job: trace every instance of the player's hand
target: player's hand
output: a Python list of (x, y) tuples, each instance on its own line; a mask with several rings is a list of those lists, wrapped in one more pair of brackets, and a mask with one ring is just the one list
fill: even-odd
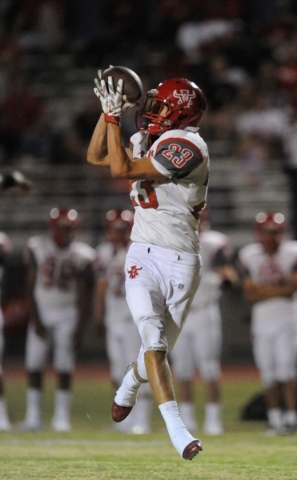
[(127, 101), (125, 101), (122, 106), (122, 111), (125, 111), (129, 109), (130, 108), (132, 108), (140, 105), (140, 103), (139, 102), (131, 103)]
[(96, 78), (95, 77), (94, 82), (96, 86), (94, 89), (95, 94), (98, 98), (100, 101), (102, 106), (102, 110), (104, 114), (108, 112), (108, 103), (109, 99), (108, 95), (108, 91), (104, 80), (102, 80), (102, 70), (98, 70), (98, 79)]
[[(122, 110), (123, 100), (123, 79), (119, 79), (116, 89), (114, 90), (113, 79), (110, 75), (108, 78), (108, 110), (105, 115), (105, 121), (119, 124), (120, 122)], [(101, 84), (106, 83), (102, 79)]]
[[(102, 109), (104, 113), (108, 113), (108, 104), (109, 100), (107, 87), (105, 82), (102, 78), (102, 70), (98, 70), (98, 80), (96, 77), (94, 80), (95, 85), (94, 92), (95, 94), (101, 102), (102, 106)], [(121, 107), (121, 111), (125, 111), (129, 109), (139, 105), (140, 103), (138, 102), (132, 103), (128, 101), (125, 101), (125, 97), (123, 95)], [(112, 84), (112, 91), (113, 89), (113, 82)], [(103, 84), (101, 83), (104, 82)]]

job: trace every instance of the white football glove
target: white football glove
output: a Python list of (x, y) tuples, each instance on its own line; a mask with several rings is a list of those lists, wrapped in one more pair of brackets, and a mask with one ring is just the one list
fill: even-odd
[(99, 81), (96, 77), (94, 80), (96, 87), (94, 88), (94, 92), (101, 102), (103, 114), (108, 112), (108, 93), (106, 85), (104, 80), (102, 80), (102, 70), (98, 70), (98, 75)]
[[(98, 70), (98, 75), (99, 81), (96, 77), (94, 80), (95, 86), (94, 91), (96, 95), (100, 100), (102, 105), (102, 109), (104, 113), (107, 113), (108, 109), (108, 91), (105, 83), (102, 79), (102, 70)], [(121, 111), (125, 111), (130, 108), (131, 108), (136, 106), (140, 104), (138, 102), (132, 103), (126, 100), (124, 94), (123, 96)], [(101, 85), (102, 80), (104, 83), (104, 85)], [(113, 89), (113, 82), (112, 84), (112, 91)]]
[[(114, 90), (113, 80), (112, 76), (108, 77), (108, 89), (109, 95), (108, 106), (108, 110), (107, 114), (110, 116), (115, 117), (120, 117), (122, 112), (123, 98), (123, 79), (119, 79), (116, 88), (116, 90)], [(104, 82), (105, 83), (102, 79), (101, 84)]]

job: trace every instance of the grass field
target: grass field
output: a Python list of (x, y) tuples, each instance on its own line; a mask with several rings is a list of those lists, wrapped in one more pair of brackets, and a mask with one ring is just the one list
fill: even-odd
[[(226, 432), (222, 437), (210, 438), (196, 432), (203, 442), (204, 450), (191, 462), (182, 460), (172, 446), (164, 428), (163, 422), (155, 406), (153, 413), (152, 434), (140, 436), (127, 435), (111, 431), (110, 407), (113, 396), (108, 379), (99, 375), (78, 375), (75, 380), (72, 414), (73, 431), (69, 433), (55, 433), (50, 430), (50, 421), (52, 412), (54, 381), (51, 375), (47, 377), (44, 400), (44, 412), (45, 430), (37, 433), (25, 433), (14, 430), (8, 433), (0, 433), (0, 480), (7, 480), (123, 480), (155, 480), (268, 480), (297, 479), (297, 435), (282, 437), (266, 437), (263, 433), (266, 424), (259, 422), (240, 422), (239, 417), (240, 410), (252, 394), (262, 389), (258, 379), (243, 375), (239, 378), (223, 378), (223, 412)], [(6, 391), (10, 416), (15, 425), (23, 419), (25, 408), (25, 382), (23, 377), (12, 375), (6, 374)], [(197, 382), (197, 401), (202, 400), (204, 391)]]

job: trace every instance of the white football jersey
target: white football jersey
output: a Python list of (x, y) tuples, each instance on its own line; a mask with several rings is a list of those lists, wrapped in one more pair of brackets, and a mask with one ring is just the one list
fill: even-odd
[(108, 328), (117, 328), (121, 325), (125, 326), (127, 322), (132, 323), (132, 317), (126, 300), (125, 283), (125, 275), (124, 268), (127, 250), (127, 248), (123, 247), (115, 250), (112, 244), (108, 242), (99, 245), (96, 249), (96, 256), (95, 269), (97, 277), (103, 276), (102, 277), (106, 278), (108, 284), (106, 294), (106, 306), (105, 323)]
[(231, 246), (230, 241), (228, 237), (222, 233), (211, 230), (205, 230), (199, 234), (201, 253), (202, 261), (201, 278), (199, 287), (192, 303), (189, 316), (193, 313), (210, 304), (219, 300), (221, 293), (221, 279), (220, 274), (215, 271), (213, 267), (214, 258), (218, 251), (224, 248), (228, 249), (230, 252)]
[(82, 242), (73, 241), (69, 247), (61, 249), (52, 241), (50, 236), (35, 236), (30, 238), (27, 245), (28, 253), (31, 252), (36, 263), (37, 271), (37, 277), (34, 291), (35, 299), (40, 309), (45, 310), (58, 311), (64, 308), (76, 305), (76, 297), (77, 297), (75, 280), (77, 275), (85, 269), (89, 265), (93, 263), (95, 256), (94, 249)]
[(197, 132), (177, 129), (168, 131), (160, 136), (153, 144), (149, 146), (150, 134), (143, 132), (138, 132), (131, 137), (131, 146), (134, 158), (151, 157), (153, 166), (164, 175), (164, 180), (130, 180), (130, 195), (135, 211), (134, 224), (131, 235), (132, 242), (150, 243), (165, 248), (197, 254), (199, 250), (198, 232), (197, 228), (199, 213), (206, 201), (209, 171), (209, 158), (206, 144)]
[[(265, 285), (277, 285), (286, 281), (296, 268), (297, 262), (297, 241), (285, 241), (280, 246), (275, 255), (269, 256), (265, 253), (260, 243), (254, 243), (242, 248), (239, 252), (239, 257), (251, 278), (255, 283)], [(277, 297), (258, 302), (253, 306), (252, 311), (253, 328), (260, 328), (263, 324), (266, 330), (276, 322), (283, 322), (284, 326), (286, 321), (292, 321), (294, 316), (293, 306), (293, 302), (291, 298)]]

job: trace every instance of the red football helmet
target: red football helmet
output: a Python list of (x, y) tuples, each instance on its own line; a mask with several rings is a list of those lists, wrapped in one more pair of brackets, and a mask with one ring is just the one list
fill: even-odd
[(255, 234), (256, 238), (262, 245), (265, 250), (268, 254), (273, 254), (278, 248), (286, 231), (286, 225), (285, 218), (283, 214), (278, 212), (260, 212), (256, 215), (255, 224)]
[(112, 243), (117, 244), (126, 244), (129, 240), (131, 230), (133, 223), (134, 215), (132, 211), (128, 210), (118, 210), (112, 209), (107, 212), (106, 215), (105, 227), (108, 240)]
[(168, 130), (175, 129), (183, 129), (189, 126), (197, 127), (202, 118), (207, 106), (205, 97), (202, 91), (195, 83), (183, 78), (174, 78), (165, 81), (159, 84), (156, 89), (150, 90), (147, 94), (147, 98), (142, 109), (136, 112), (137, 129), (141, 131), (146, 131), (154, 135), (160, 135)]
[(54, 208), (50, 211), (50, 229), (51, 235), (55, 243), (61, 248), (69, 246), (72, 241), (74, 237), (75, 231), (78, 225), (78, 214), (76, 210), (72, 209), (68, 209), (64, 207)]

